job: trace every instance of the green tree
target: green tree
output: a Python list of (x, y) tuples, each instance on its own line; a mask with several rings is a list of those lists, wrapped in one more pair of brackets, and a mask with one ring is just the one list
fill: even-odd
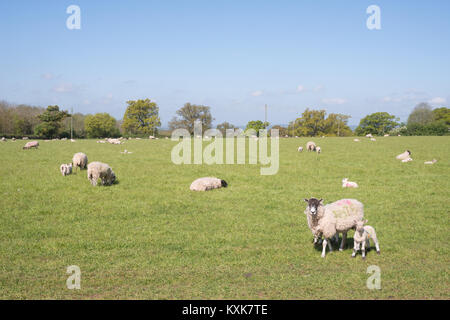
[(325, 121), (325, 134), (329, 136), (349, 136), (352, 134), (352, 130), (350, 128), (347, 124), (348, 120), (351, 116), (348, 115), (331, 113), (331, 115), (330, 113)]
[(386, 112), (378, 112), (368, 115), (361, 120), (359, 125), (354, 132), (358, 135), (373, 134), (378, 135), (382, 135), (390, 131), (399, 125), (399, 119), (394, 116)]
[(448, 126), (450, 126), (450, 109), (445, 107), (440, 107), (442, 108), (437, 108), (433, 110), (433, 114), (435, 122), (436, 121), (441, 121), (447, 125)]
[(283, 137), (289, 134), (288, 132), (288, 128), (284, 127), (280, 125), (275, 125), (270, 129), (275, 129), (279, 130), (279, 136), (282, 137)]
[(292, 136), (312, 136), (325, 135), (326, 133), (327, 124), (325, 120), (326, 112), (325, 110), (311, 110), (308, 108), (303, 112), (301, 117), (290, 123), (288, 129)]
[(235, 126), (227, 122), (223, 122), (223, 123), (217, 125), (216, 128), (217, 129), (221, 132), (224, 137), (225, 137), (227, 128), (228, 129), (235, 129)]
[(134, 100), (127, 101), (128, 106), (124, 115), (123, 120), (122, 127), (124, 131), (129, 134), (154, 134), (156, 130), (161, 124), (159, 116), (159, 109), (156, 103), (149, 100), (151, 99), (138, 99), (140, 100), (132, 101)]
[(176, 111), (177, 116), (179, 117), (175, 117), (169, 122), (169, 126), (171, 130), (180, 128), (187, 129), (191, 135), (194, 133), (194, 124), (196, 120), (200, 120), (202, 124), (202, 128), (203, 132), (208, 129), (212, 128), (212, 122), (214, 119), (211, 114), (209, 106), (195, 105), (190, 103), (186, 103), (183, 107)]
[(269, 125), (269, 123), (268, 122), (264, 122), (260, 120), (255, 120), (257, 121), (249, 121), (247, 125), (245, 130), (248, 131), (246, 130), (252, 129), (256, 131), (257, 136), (259, 136), (259, 130), (266, 129)]
[(85, 130), (89, 138), (97, 138), (112, 137), (116, 137), (121, 134), (116, 126), (116, 119), (111, 116), (107, 113), (98, 113), (94, 115), (86, 115), (84, 122), (85, 126)]
[(48, 106), (45, 112), (37, 116), (41, 123), (35, 127), (35, 134), (41, 137), (52, 138), (57, 137), (59, 133), (62, 123), (61, 123), (63, 119), (69, 116), (69, 113), (66, 111), (60, 111), (59, 106), (55, 105), (56, 106)]
[(408, 118), (407, 124), (409, 125), (414, 123), (422, 125), (426, 125), (432, 123), (434, 120), (434, 115), (431, 106), (430, 106), (426, 103), (420, 103), (415, 107), (411, 113)]

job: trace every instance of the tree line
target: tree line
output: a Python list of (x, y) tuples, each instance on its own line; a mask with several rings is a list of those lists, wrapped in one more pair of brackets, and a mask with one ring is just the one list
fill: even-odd
[[(101, 113), (84, 115), (80, 113), (70, 114), (56, 105), (45, 108), (27, 105), (13, 105), (0, 100), (0, 134), (8, 136), (34, 136), (44, 138), (60, 138), (73, 136), (75, 138), (101, 138), (106, 137), (159, 135), (161, 124), (158, 105), (149, 99), (129, 100), (122, 120), (117, 120), (107, 113)], [(334, 113), (327, 114), (326, 110), (316, 110), (307, 108), (301, 115), (286, 126), (274, 125), (270, 127), (270, 123), (259, 120), (253, 120), (248, 122), (245, 129), (253, 129), (258, 133), (260, 129), (279, 129), (279, 136), (345, 136), (370, 134), (375, 135), (393, 134), (410, 135), (448, 135), (450, 124), (450, 109), (445, 107), (433, 109), (427, 103), (421, 103), (415, 107), (409, 116), (407, 123), (400, 123), (398, 118), (386, 112), (378, 112), (368, 115), (361, 120), (358, 127), (353, 132), (348, 125), (349, 115)], [(186, 103), (177, 112), (169, 123), (170, 130), (181, 128), (186, 129), (193, 135), (195, 121), (200, 120), (204, 131), (212, 128), (214, 119), (209, 106)], [(226, 130), (237, 128), (232, 124), (223, 121), (215, 127), (225, 136)]]

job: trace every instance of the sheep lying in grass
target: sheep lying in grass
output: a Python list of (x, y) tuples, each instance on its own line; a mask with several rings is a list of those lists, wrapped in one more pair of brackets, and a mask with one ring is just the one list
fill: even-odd
[(306, 146), (306, 150), (309, 151), (315, 151), (316, 149), (316, 144), (314, 142), (310, 141), (308, 142), (307, 142)]
[(130, 152), (126, 149), (122, 152), (120, 153), (123, 154), (131, 154), (134, 152)]
[(407, 158), (400, 161), (404, 163), (409, 162), (414, 160), (410, 157)]
[(3, 138), (2, 136), (1, 141), (6, 142), (7, 140), (4, 136)]
[(358, 184), (356, 182), (348, 181), (348, 178), (344, 178), (342, 181), (342, 187), (345, 188), (345, 187), (350, 188), (358, 188)]
[(373, 138), (373, 135), (371, 134), (367, 134), (366, 137), (369, 138)]
[(86, 154), (80, 152), (75, 154), (74, 155), (72, 161), (73, 166), (76, 170), (77, 167), (79, 167), (81, 171), (81, 169), (85, 169), (88, 163), (88, 159), (86, 155)]
[(434, 159), (431, 161), (425, 161), (424, 164), (433, 164), (437, 162), (437, 161), (438, 160)]
[(410, 158), (411, 152), (408, 150), (407, 150), (401, 154), (397, 155), (396, 158), (396, 159), (400, 160), (404, 160), (405, 159)]
[(115, 182), (116, 178), (116, 177), (113, 171), (109, 165), (104, 163), (98, 162), (91, 162), (87, 167), (87, 175), (90, 182), (93, 186), (96, 186), (97, 184), (98, 179), (102, 179), (101, 180), (102, 185), (111, 185)]
[(195, 179), (190, 186), (190, 190), (195, 191), (206, 191), (223, 187), (227, 187), (228, 183), (224, 180), (219, 179), (214, 177), (202, 177), (204, 178)]
[(376, 141), (376, 139), (374, 138), (370, 138), (371, 141)]
[(356, 228), (356, 222), (362, 220), (364, 216), (363, 208), (363, 204), (357, 200), (353, 199), (342, 199), (324, 206), (321, 200), (313, 198), (304, 200), (308, 202), (309, 211), (311, 214), (311, 220), (312, 230), (316, 238), (321, 236), (325, 237), (322, 243), (323, 248), (321, 257), (325, 257), (326, 247), (330, 240), (338, 233), (342, 233), (343, 235), (339, 250), (342, 251), (346, 241), (348, 230)]
[(355, 138), (353, 141), (356, 142), (360, 142), (360, 139)]
[(68, 175), (72, 173), (72, 163), (68, 163), (70, 164), (62, 164), (60, 167), (60, 171), (63, 176), (64, 176)]
[(123, 143), (118, 139), (107, 139), (106, 141), (112, 144), (117, 144), (115, 145), (120, 144)]
[(39, 142), (37, 141), (29, 141), (31, 142), (27, 142), (25, 146), (24, 145), (23, 149), (28, 149), (35, 148), (37, 149), (39, 145)]
[(298, 148), (298, 152), (302, 152), (303, 151), (303, 147), (301, 146), (299, 147)]
[(372, 239), (375, 245), (377, 254), (380, 254), (380, 250), (378, 241), (375, 230), (372, 226), (365, 225), (369, 220), (362, 221), (358, 221), (356, 224), (356, 230), (354, 236), (354, 247), (352, 257), (355, 257), (361, 246), (362, 258), (365, 259), (366, 247), (370, 248), (370, 238)]

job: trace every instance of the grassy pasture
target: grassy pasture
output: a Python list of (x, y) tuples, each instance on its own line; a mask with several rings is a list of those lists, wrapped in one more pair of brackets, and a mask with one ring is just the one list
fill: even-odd
[[(312, 138), (322, 149), (322, 154), (296, 152), (310, 138), (280, 139), (280, 169), (276, 175), (260, 176), (260, 165), (174, 165), (170, 159), (171, 148), (177, 143), (169, 140), (132, 140), (123, 145), (98, 144), (93, 140), (40, 142), (39, 150), (22, 150), (25, 141), (0, 142), (0, 299), (354, 299), (450, 299), (449, 264), (449, 243), (450, 137), (377, 137), (376, 143), (364, 138), (361, 142), (353, 142), (353, 138)], [(381, 248), (381, 255), (369, 252), (364, 262), (359, 254), (356, 259), (350, 258), (353, 232), (349, 233), (347, 249), (343, 252), (335, 250), (322, 259), (319, 248), (313, 247), (305, 216), (303, 198), (312, 196), (323, 198), (327, 203), (343, 198), (355, 198), (364, 203), (366, 217), (377, 232)], [(90, 160), (110, 163), (120, 182), (110, 187), (92, 187), (87, 180), (86, 170), (63, 178), (59, 172), (59, 164), (70, 162), (73, 153), (84, 151)], [(230, 183), (228, 188), (202, 193), (190, 192), (189, 185), (195, 178), (210, 175), (220, 177)], [(381, 290), (370, 290), (366, 288), (367, 268), (372, 264), (381, 268)], [(81, 267), (81, 290), (68, 290), (66, 269), (70, 264)], [(394, 157), (406, 149), (412, 150), (413, 163), (401, 163)], [(343, 189), (340, 184), (344, 176), (359, 183), (359, 189)], [(437, 164), (426, 166), (423, 161), (438, 158)], [(120, 154), (125, 148), (134, 154)]]

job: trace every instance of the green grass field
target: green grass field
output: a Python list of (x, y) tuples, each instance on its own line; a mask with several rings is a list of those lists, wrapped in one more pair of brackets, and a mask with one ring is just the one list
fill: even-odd
[[(450, 299), (449, 266), (449, 243), (450, 137), (377, 137), (376, 143), (364, 138), (358, 143), (351, 138), (312, 138), (322, 149), (322, 154), (297, 152), (297, 146), (306, 144), (307, 138), (280, 139), (280, 169), (276, 175), (260, 176), (260, 165), (174, 165), (169, 157), (175, 143), (169, 140), (132, 140), (123, 145), (98, 144), (93, 140), (40, 142), (39, 150), (22, 150), (25, 141), (0, 142), (1, 165), (0, 170), (0, 299), (11, 299), (446, 299)], [(304, 213), (304, 197), (321, 197), (327, 203), (343, 198), (356, 198), (365, 204), (365, 216), (376, 230), (380, 241), (381, 255), (369, 252), (365, 261), (360, 258), (351, 259), (353, 231), (349, 233), (347, 249), (343, 252), (335, 250), (322, 259), (319, 248), (314, 248)], [(90, 186), (85, 171), (65, 177), (59, 173), (59, 164), (71, 162), (73, 153), (86, 152), (90, 161), (108, 162), (116, 173), (119, 183), (110, 187)], [(200, 193), (189, 191), (190, 182), (201, 176), (217, 176), (229, 182), (229, 188)], [(66, 286), (66, 267), (77, 264), (81, 269), (81, 290), (69, 290)], [(367, 268), (372, 264), (381, 268), (381, 290), (370, 290), (366, 288)], [(413, 163), (401, 163), (394, 157), (406, 149), (412, 150)], [(359, 183), (359, 189), (343, 189), (340, 184), (344, 176)], [(422, 162), (437, 158), (437, 164), (427, 166)], [(125, 149), (134, 153), (126, 155), (119, 153)]]

